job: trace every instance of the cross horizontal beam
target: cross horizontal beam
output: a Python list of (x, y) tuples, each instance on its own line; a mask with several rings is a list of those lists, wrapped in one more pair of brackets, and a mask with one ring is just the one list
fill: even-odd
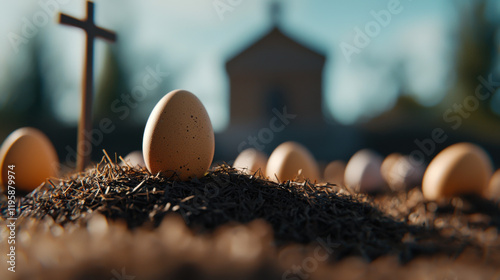
[(84, 30), (89, 35), (94, 35), (91, 37), (99, 37), (113, 42), (116, 41), (116, 34), (109, 30), (96, 26), (94, 22), (94, 2), (87, 2), (87, 18), (84, 20), (80, 20), (65, 14), (60, 14), (59, 22), (62, 24), (68, 25), (80, 28)]

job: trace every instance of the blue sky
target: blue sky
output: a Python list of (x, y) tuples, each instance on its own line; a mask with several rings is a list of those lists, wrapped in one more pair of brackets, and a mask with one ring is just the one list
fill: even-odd
[[(386, 26), (381, 26), (367, 45), (351, 56), (349, 63), (339, 47), (343, 43), (352, 44), (357, 27), (363, 30), (375, 21), (373, 14), (387, 10), (394, 0), (361, 1), (319, 0), (283, 0), (280, 24), (285, 33), (310, 47), (327, 55), (324, 78), (325, 117), (346, 124), (381, 113), (395, 104), (398, 91), (394, 70), (398, 63), (404, 62), (407, 66), (405, 74), (411, 94), (424, 105), (433, 105), (440, 101), (449, 83), (453, 57), (453, 35), (456, 24), (456, 5), (449, 0), (438, 1), (426, 0), (417, 1), (401, 0), (398, 6), (400, 12), (392, 15)], [(96, 21), (98, 25), (117, 31), (124, 54), (122, 61), (131, 77), (130, 88), (140, 82), (148, 65), (160, 64), (162, 68), (170, 73), (168, 86), (187, 89), (198, 95), (207, 108), (216, 130), (223, 130), (228, 122), (228, 88), (224, 65), (227, 59), (264, 34), (272, 25), (268, 0), (220, 0), (232, 8), (221, 15), (214, 6), (217, 2), (212, 0), (146, 0), (142, 1), (96, 0)], [(52, 94), (48, 97), (53, 101), (56, 115), (68, 123), (75, 123), (79, 115), (79, 99), (83, 62), (84, 37), (82, 31), (56, 24), (56, 12), (46, 12), (40, 4), (48, 1), (31, 1), (32, 5), (8, 0), (0, 0), (0, 72), (8, 71), (14, 75), (29, 71), (30, 66), (23, 62), (26, 45), (20, 45), (17, 54), (9, 40), (9, 34), (20, 34), (27, 21), (33, 22), (37, 14), (48, 13), (50, 21), (36, 25), (35, 37), (40, 40), (47, 77), (46, 91)], [(62, 12), (82, 19), (85, 15), (85, 2), (78, 0), (52, 0)], [(160, 96), (151, 93), (144, 101), (136, 116), (141, 122), (146, 119), (149, 111)], [(96, 80), (98, 84), (103, 64), (106, 44), (99, 40), (96, 44)], [(0, 74), (0, 91), (6, 92), (9, 82)], [(0, 108), (6, 97), (4, 93), (0, 98)], [(159, 89), (162, 95), (172, 88)]]

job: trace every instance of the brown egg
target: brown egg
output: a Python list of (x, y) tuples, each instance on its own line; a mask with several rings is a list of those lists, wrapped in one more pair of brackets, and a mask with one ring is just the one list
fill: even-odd
[(384, 187), (385, 183), (380, 172), (382, 161), (382, 157), (373, 151), (364, 148), (353, 155), (347, 164), (345, 172), (345, 185), (358, 192), (373, 192), (380, 191)]
[(440, 200), (463, 194), (480, 194), (484, 192), (488, 185), (492, 172), (492, 164), (490, 159), (486, 152), (478, 146), (470, 143), (459, 143), (450, 146), (441, 151), (430, 163), (425, 172), (422, 185), (422, 191), (425, 198), (429, 200)]
[(493, 175), (491, 178), (489, 183), (488, 188), (485, 193), (485, 197), (489, 199), (497, 201), (500, 200), (500, 169), (498, 169)]
[(339, 185), (344, 185), (344, 177), (345, 169), (346, 165), (344, 161), (339, 160), (335, 160), (335, 161), (330, 162), (326, 167), (324, 171), (324, 176), (323, 178), (326, 182)]
[(248, 174), (253, 174), (260, 170), (264, 175), (267, 163), (267, 156), (263, 153), (253, 148), (249, 148), (241, 152), (235, 160), (233, 166), (235, 168), (239, 170)]
[(383, 161), (381, 167), (381, 172), (382, 176), (387, 182), (391, 181), (391, 171), (394, 165), (403, 158), (403, 155), (402, 155), (398, 153), (390, 153)]
[(319, 168), (317, 163), (313, 156), (305, 147), (298, 143), (289, 141), (281, 144), (271, 154), (268, 161), (265, 174), (272, 180), (277, 182), (281, 182), (289, 180), (303, 181), (307, 179), (314, 182), (319, 180)]
[(404, 156), (400, 154), (396, 153), (392, 153), (386, 157), (382, 163), (381, 168), (381, 173), (391, 190), (396, 191), (403, 190), (420, 185), (424, 171), (424, 167), (421, 165), (414, 164), (408, 156)]
[(132, 151), (134, 152), (130, 152), (124, 159), (124, 162), (121, 162), (120, 165), (123, 166), (127, 164), (132, 167), (138, 167), (143, 168), (141, 167), (146, 167), (146, 164), (145, 164), (143, 155), (141, 151)]
[(45, 182), (47, 178), (54, 177), (58, 175), (59, 162), (57, 154), (51, 142), (45, 134), (34, 128), (26, 127), (15, 130), (7, 137), (0, 148), (0, 165), (1, 169), (0, 182), (5, 188), (13, 183), (15, 187), (21, 190), (29, 192)]
[(200, 100), (193, 94), (184, 90), (174, 90), (166, 95), (157, 103), (149, 117), (145, 128), (143, 140), (143, 149), (144, 159), (148, 170), (152, 173), (160, 172), (166, 176), (172, 176), (175, 172), (181, 180), (188, 180), (195, 177), (201, 178), (211, 165), (213, 159), (215, 146), (214, 139), (214, 134), (208, 114)]

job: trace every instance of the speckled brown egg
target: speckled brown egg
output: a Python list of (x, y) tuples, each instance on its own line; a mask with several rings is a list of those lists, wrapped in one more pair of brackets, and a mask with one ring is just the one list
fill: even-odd
[(320, 174), (318, 165), (312, 154), (303, 146), (301, 144), (290, 141), (281, 144), (271, 154), (268, 161), (265, 174), (272, 180), (277, 182), (281, 182), (289, 180), (302, 181), (307, 179), (313, 182), (319, 180)]
[(248, 174), (253, 174), (259, 170), (264, 176), (267, 163), (267, 156), (263, 153), (253, 148), (249, 148), (242, 151), (237, 157), (234, 162), (233, 167), (239, 170)]
[[(31, 191), (45, 182), (47, 178), (56, 177), (59, 169), (59, 162), (57, 154), (53, 145), (47, 136), (39, 130), (34, 128), (26, 127), (15, 130), (7, 137), (0, 148), (0, 165), (1, 169), (0, 182), (6, 189), (9, 184), (9, 175), (15, 175), (10, 178), (16, 188), (27, 192)], [(9, 170), (13, 172), (9, 174)]]
[(143, 140), (143, 153), (146, 166), (151, 173), (161, 172), (165, 176), (171, 176), (175, 173), (180, 180), (188, 180), (195, 177), (201, 178), (211, 165), (213, 159), (215, 146), (213, 129), (207, 111), (199, 99), (189, 91), (181, 90), (174, 90), (164, 96), (156, 105), (150, 115), (146, 124)]
[(455, 196), (465, 194), (482, 194), (487, 187), (492, 173), (492, 164), (488, 155), (483, 149), (476, 145), (469, 143), (459, 143), (450, 146), (441, 151), (430, 163), (425, 172), (422, 184), (422, 191), (425, 198), (429, 200), (441, 200)]

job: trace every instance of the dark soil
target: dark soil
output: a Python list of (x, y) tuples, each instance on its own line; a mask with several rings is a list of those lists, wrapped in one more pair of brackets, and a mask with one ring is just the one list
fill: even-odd
[[(150, 173), (146, 170), (116, 164), (106, 155), (100, 163), (84, 172), (64, 179), (51, 180), (50, 185), (19, 198), (19, 229), (33, 220), (57, 226), (63, 230), (74, 227), (87, 226), (88, 221), (98, 213), (107, 218), (109, 223), (125, 223), (129, 231), (145, 230), (154, 231), (163, 225), (162, 221), (167, 214), (177, 213), (195, 236), (216, 236), (218, 231), (228, 225), (247, 224), (256, 220), (264, 221), (272, 227), (272, 247), (280, 251), (296, 245), (307, 248), (315, 244), (327, 244), (332, 249), (329, 253), (329, 263), (337, 262), (353, 256), (361, 257), (365, 262), (371, 262), (382, 256), (392, 256), (400, 266), (415, 259), (442, 256), (453, 259), (466, 253), (483, 257), (482, 261), (500, 264), (500, 243), (497, 232), (500, 228), (500, 209), (498, 203), (474, 197), (454, 198), (449, 204), (443, 205), (424, 201), (420, 190), (416, 188), (408, 192), (380, 194), (375, 196), (356, 194), (342, 186), (323, 184), (289, 182), (278, 184), (264, 179), (257, 174), (245, 175), (225, 165), (216, 167), (202, 178), (184, 182)], [(0, 206), (2, 217), (6, 217), (7, 203), (3, 197)], [(269, 272), (266, 267), (261, 267), (253, 271), (259, 275), (261, 268)]]

